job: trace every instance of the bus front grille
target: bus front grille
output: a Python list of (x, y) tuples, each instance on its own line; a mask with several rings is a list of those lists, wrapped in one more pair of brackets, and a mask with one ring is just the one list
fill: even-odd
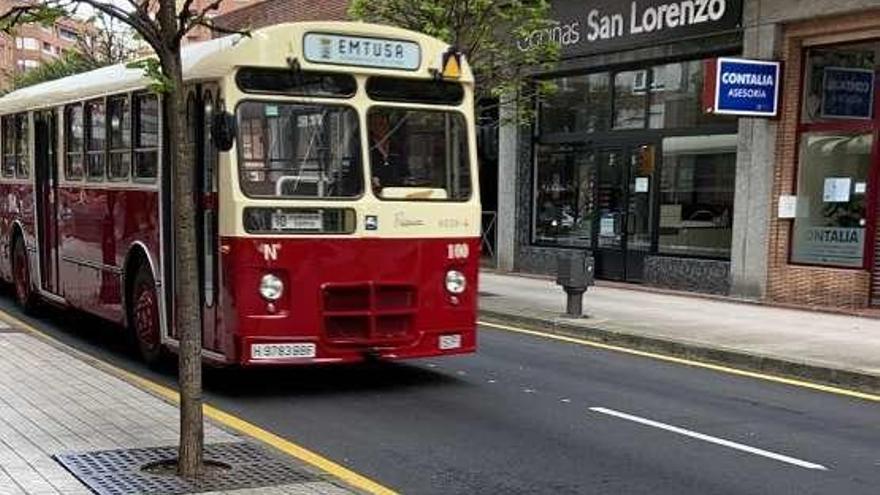
[(418, 306), (416, 286), (404, 284), (355, 283), (357, 284), (328, 284), (322, 288), (322, 308), (325, 338), (332, 343), (339, 345), (374, 345), (406, 342), (415, 338), (415, 314)]

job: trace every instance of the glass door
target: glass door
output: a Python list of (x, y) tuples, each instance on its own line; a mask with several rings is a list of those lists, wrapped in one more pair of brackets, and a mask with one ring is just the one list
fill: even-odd
[(601, 150), (596, 155), (598, 164), (597, 201), (598, 232), (596, 246), (597, 276), (604, 279), (635, 282), (642, 281), (645, 255), (650, 252), (653, 240), (653, 189), (656, 154), (656, 146), (652, 144), (630, 144)]

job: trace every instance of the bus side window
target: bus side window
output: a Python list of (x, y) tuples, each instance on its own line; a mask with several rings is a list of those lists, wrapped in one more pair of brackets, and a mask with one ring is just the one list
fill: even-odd
[(83, 162), (84, 129), (83, 114), (83, 108), (81, 104), (68, 105), (65, 109), (65, 150), (66, 154), (65, 163), (65, 178), (69, 181), (81, 181), (84, 175)]
[(2, 117), (2, 124), (0, 124), (0, 128), (2, 128), (2, 177), (14, 177), (15, 171), (15, 146), (14, 117), (10, 116)]
[(108, 120), (110, 132), (110, 139), (109, 146), (110, 152), (107, 173), (108, 180), (116, 182), (127, 181), (130, 174), (132, 156), (131, 135), (132, 127), (131, 114), (128, 96), (108, 98)]
[(103, 181), (105, 174), (106, 117), (105, 109), (105, 105), (103, 101), (92, 101), (85, 104), (85, 116), (88, 130), (87, 143), (87, 157), (86, 162), (87, 180), (97, 182)]
[(143, 93), (135, 96), (136, 136), (135, 149), (134, 180), (138, 182), (155, 182), (158, 175), (159, 122), (159, 106), (158, 99), (155, 95)]
[(17, 178), (28, 178), (30, 170), (29, 149), (28, 114), (20, 114), (15, 116), (16, 138), (17, 143), (16, 150), (16, 154), (15, 171)]

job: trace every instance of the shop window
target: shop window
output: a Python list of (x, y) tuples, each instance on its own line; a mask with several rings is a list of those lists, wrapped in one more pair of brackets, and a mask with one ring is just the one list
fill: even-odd
[(135, 159), (133, 177), (137, 182), (153, 182), (158, 176), (159, 121), (159, 106), (158, 99), (155, 95), (147, 94), (140, 94), (135, 97), (136, 109), (136, 126)]
[(641, 129), (645, 127), (646, 113), (646, 100), (648, 92), (648, 72), (644, 70), (617, 72), (614, 78), (614, 129)]
[(590, 247), (592, 242), (592, 227), (594, 214), (595, 162), (593, 154), (571, 146), (543, 146), (538, 149), (535, 189), (534, 238), (535, 243), (565, 246)]
[(610, 76), (607, 72), (559, 78), (552, 81), (554, 88), (553, 93), (545, 98), (541, 106), (540, 119), (541, 133), (556, 133), (591, 132), (606, 130), (610, 122), (611, 98)]
[(873, 143), (872, 133), (836, 132), (809, 132), (801, 135), (801, 142), (796, 213), (793, 230), (793, 246), (791, 260), (796, 263), (850, 267), (862, 267), (864, 263), (868, 181)]
[(706, 114), (703, 109), (702, 97), (705, 63), (702, 59), (655, 66), (652, 70), (652, 77), (650, 86), (649, 127), (654, 129), (686, 128), (709, 124), (722, 124), (727, 123), (735, 125), (736, 116)]
[(659, 238), (658, 249), (661, 254), (724, 258), (730, 257), (732, 234), (732, 225), (735, 179), (737, 136), (733, 135), (714, 135), (671, 137), (663, 140), (663, 159), (660, 186)]
[(81, 180), (84, 176), (83, 159), (84, 133), (83, 112), (83, 107), (80, 104), (68, 106), (65, 110), (65, 135), (66, 145), (65, 178), (70, 181)]
[(802, 121), (805, 124), (820, 122), (838, 122), (842, 120), (861, 121), (869, 121), (874, 117), (875, 71), (877, 64), (877, 43), (869, 43), (826, 48), (815, 48), (808, 51), (806, 56)]

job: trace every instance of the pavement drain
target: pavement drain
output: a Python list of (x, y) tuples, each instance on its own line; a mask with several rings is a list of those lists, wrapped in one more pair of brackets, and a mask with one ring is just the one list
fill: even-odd
[(199, 481), (191, 481), (173, 476), (146, 473), (141, 470), (144, 465), (176, 458), (178, 447), (165, 447), (112, 450), (59, 454), (53, 458), (97, 495), (173, 495), (265, 487), (322, 481), (321, 477), (279, 458), (260, 446), (247, 442), (206, 444), (204, 459), (208, 461), (229, 465), (231, 469), (218, 472)]

